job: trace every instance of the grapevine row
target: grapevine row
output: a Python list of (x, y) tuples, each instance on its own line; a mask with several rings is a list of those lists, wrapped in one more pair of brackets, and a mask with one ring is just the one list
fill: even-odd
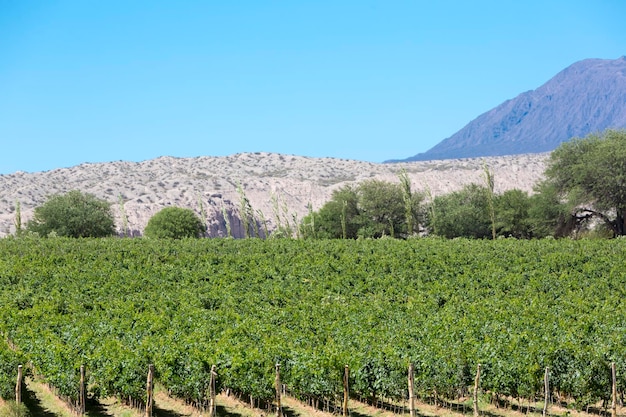
[(556, 241), (384, 240), (372, 241), (212, 240), (160, 241), (136, 239), (73, 240), (24, 238), (0, 240), (0, 331), (62, 395), (75, 398), (79, 365), (86, 364), (91, 395), (111, 395), (139, 401), (144, 398), (145, 370), (154, 363), (157, 378), (173, 395), (199, 403), (206, 399), (212, 364), (218, 365), (220, 387), (261, 400), (274, 398), (274, 364), (280, 363), (283, 382), (295, 394), (304, 398), (334, 399), (342, 394), (342, 374), (345, 363), (352, 369), (351, 393), (368, 398), (406, 399), (406, 370), (410, 362), (415, 365), (415, 388), (423, 397), (433, 393), (452, 400), (472, 386), (476, 364), (482, 364), (482, 388), (498, 395), (530, 398), (541, 392), (544, 368), (551, 368), (553, 390), (581, 406), (610, 397), (609, 362), (616, 362), (619, 386), (624, 386), (626, 333), (624, 256), (626, 241)]

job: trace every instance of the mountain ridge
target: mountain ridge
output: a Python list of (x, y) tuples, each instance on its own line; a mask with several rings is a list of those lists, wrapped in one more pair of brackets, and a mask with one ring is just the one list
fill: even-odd
[(590, 133), (599, 132), (609, 128), (626, 128), (626, 55), (614, 60), (592, 58), (576, 62), (558, 73), (537, 89), (524, 92), (481, 114), (456, 133), (424, 152), (405, 159), (391, 160), (385, 162), (400, 162), (507, 155), (548, 152), (553, 150), (561, 143), (576, 137), (583, 137)]

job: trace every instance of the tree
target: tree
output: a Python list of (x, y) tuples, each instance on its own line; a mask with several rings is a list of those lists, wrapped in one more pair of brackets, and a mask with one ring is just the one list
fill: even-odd
[[(332, 192), (331, 200), (322, 206), (318, 212), (309, 213), (301, 222), (305, 225), (310, 224), (313, 220), (316, 230), (315, 235), (319, 238), (334, 239), (345, 238), (356, 239), (358, 230), (358, 217), (359, 213), (358, 204), (358, 196), (356, 188), (350, 185), (347, 185)], [(304, 226), (302, 230), (308, 230)], [(314, 220), (310, 219), (314, 216)], [(305, 237), (310, 237), (306, 234)]]
[(545, 174), (547, 182), (555, 187), (561, 200), (568, 202), (572, 209), (571, 214), (577, 223), (593, 218), (601, 220), (616, 235), (626, 235), (626, 130), (607, 130), (598, 134), (591, 134), (582, 139), (576, 138), (569, 142), (565, 142), (552, 152)]
[[(250, 238), (250, 228), (251, 224), (256, 227), (256, 222), (254, 218), (254, 211), (241, 183), (237, 184), (237, 191), (239, 195), (240, 199), (240, 206), (239, 210), (241, 223), (245, 238)], [(255, 234), (258, 236), (258, 233)]]
[(545, 181), (538, 184), (535, 188), (535, 193), (530, 198), (530, 205), (528, 211), (530, 231), (533, 237), (537, 238), (541, 238), (549, 236), (556, 237), (564, 237), (570, 235), (574, 228), (576, 222), (573, 216), (571, 215), (572, 209), (569, 205), (563, 202), (560, 196), (560, 192), (554, 184)]
[(475, 184), (471, 184), (458, 191), (434, 198), (433, 203), (433, 211), (435, 215), (431, 217), (429, 227), (432, 230), (436, 230), (438, 235), (449, 238), (460, 237), (483, 238), (487, 237), (491, 235), (491, 227), (488, 191), (486, 187), (480, 186)]
[(14, 222), (15, 228), (15, 235), (19, 237), (22, 233), (22, 224), (21, 207), (21, 203), (18, 201), (16, 201), (15, 216)]
[(412, 222), (412, 230), (418, 224), (420, 204), (422, 200), (422, 195), (418, 193), (408, 193), (404, 185), (378, 180), (367, 180), (355, 186), (347, 185), (333, 192), (331, 199), (317, 212), (310, 213), (303, 221), (301, 230), (307, 230), (306, 225), (311, 225), (314, 215), (315, 235), (319, 238), (379, 238), (383, 236), (406, 237), (410, 234), (407, 224), (408, 217)]
[(362, 237), (378, 238), (384, 236), (389, 236), (394, 237), (397, 235), (406, 234), (405, 211), (404, 196), (400, 185), (380, 180), (368, 180), (359, 184), (358, 191), (359, 226), (358, 235)]
[(64, 195), (56, 195), (51, 197), (41, 206), (35, 208), (33, 219), (27, 223), (27, 230), (38, 234), (44, 237), (54, 234), (61, 236), (78, 238), (83, 237), (101, 237), (110, 236), (115, 233), (115, 225), (109, 202), (98, 199), (90, 194), (84, 194), (77, 190), (73, 190)]
[(161, 210), (150, 218), (144, 232), (145, 236), (151, 238), (169, 238), (173, 239), (192, 238), (199, 238), (204, 234), (205, 230), (202, 220), (190, 209), (175, 207), (168, 207)]
[(404, 168), (398, 175), (400, 182), (404, 204), (404, 211), (407, 230), (407, 236), (413, 235), (416, 230), (416, 221), (417, 215), (415, 206), (419, 204), (412, 191), (412, 187), (410, 177)]
[(532, 236), (529, 215), (529, 210), (531, 205), (531, 201), (528, 193), (518, 189), (512, 189), (494, 197), (493, 203), (494, 209), (494, 228), (499, 236), (522, 238), (529, 238)]
[(487, 197), (488, 203), (489, 213), (491, 224), (492, 235), (492, 239), (496, 239), (496, 220), (494, 198), (494, 186), (495, 186), (493, 173), (489, 169), (485, 162), (483, 162), (483, 174), (485, 182), (487, 193)]

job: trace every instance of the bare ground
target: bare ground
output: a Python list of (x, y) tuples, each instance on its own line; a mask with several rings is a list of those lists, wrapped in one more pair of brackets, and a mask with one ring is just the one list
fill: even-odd
[[(46, 384), (27, 378), (24, 402), (28, 409), (31, 417), (76, 417), (72, 409), (54, 394)], [(164, 389), (157, 389), (155, 393), (154, 417), (207, 417), (209, 412), (192, 407), (180, 399), (169, 397)], [(540, 417), (542, 414), (543, 402), (534, 403), (510, 401), (506, 407), (497, 407), (484, 398), (480, 402), (480, 416), (485, 417)], [(462, 399), (456, 402), (442, 403), (437, 405), (416, 401), (416, 416), (421, 417), (469, 417), (473, 416), (471, 399)], [(87, 417), (144, 417), (144, 412), (124, 405), (112, 397), (89, 402), (86, 413)], [(222, 393), (216, 398), (218, 417), (266, 417), (275, 413), (254, 408), (234, 397)], [(387, 404), (384, 408), (371, 405), (351, 399), (349, 406), (350, 417), (391, 417), (408, 416), (408, 403), (396, 404)], [(290, 396), (285, 396), (282, 400), (285, 417), (336, 417), (338, 413), (326, 412), (310, 406)], [(566, 417), (595, 417), (599, 415), (611, 415), (598, 406), (589, 413), (569, 408), (559, 404), (550, 404), (549, 416)], [(8, 417), (2, 410), (7, 410), (6, 403), (0, 401), (0, 416)], [(623, 408), (618, 405), (618, 416), (625, 416)]]

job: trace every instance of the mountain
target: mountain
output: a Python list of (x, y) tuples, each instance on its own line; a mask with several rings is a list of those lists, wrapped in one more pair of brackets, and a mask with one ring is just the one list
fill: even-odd
[(309, 203), (315, 211), (329, 200), (333, 191), (343, 186), (369, 179), (376, 179), (397, 182), (399, 173), (403, 170), (408, 174), (416, 191), (429, 190), (434, 196), (457, 190), (469, 183), (483, 183), (483, 162), (494, 174), (496, 192), (518, 187), (530, 192), (534, 184), (542, 178), (547, 155), (524, 155), (493, 158), (388, 164), (380, 164), (332, 158), (315, 158), (267, 153), (245, 153), (222, 157), (173, 158), (165, 157), (139, 162), (87, 163), (72, 167), (32, 173), (19, 172), (0, 176), (0, 237), (13, 234), (15, 230), (16, 205), (19, 201), (23, 223), (32, 218), (34, 208), (44, 203), (49, 195), (62, 194), (74, 189), (94, 195), (111, 203), (117, 224), (120, 229), (125, 216), (130, 233), (135, 236), (141, 235), (150, 217), (164, 207), (173, 206), (191, 208), (206, 219), (210, 237), (227, 236), (225, 213), (235, 237), (244, 236), (238, 216), (240, 203), (239, 186), (243, 189), (259, 219), (265, 218), (268, 231), (275, 229), (279, 222), (283, 225), (302, 219), (308, 212)]
[(525, 92), (514, 98), (481, 115), (450, 137), (444, 140), (426, 152), (408, 158), (402, 161), (411, 161), (549, 152), (557, 147), (561, 143), (575, 137), (583, 137), (590, 133), (602, 131), (608, 128), (626, 128), (626, 56), (615, 60), (589, 59), (577, 62), (566, 68), (536, 90)]

